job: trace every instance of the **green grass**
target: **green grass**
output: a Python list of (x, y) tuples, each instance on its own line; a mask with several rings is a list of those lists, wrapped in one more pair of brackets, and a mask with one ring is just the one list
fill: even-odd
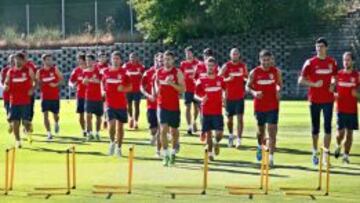
[[(255, 160), (255, 120), (252, 114), (252, 102), (248, 101), (246, 105), (245, 127), (243, 145), (242, 150), (228, 149), (225, 145), (227, 141), (223, 139), (221, 155), (210, 165), (208, 194), (204, 196), (178, 196), (175, 200), (171, 200), (169, 195), (165, 193), (165, 185), (201, 185), (201, 173), (200, 168), (202, 164), (203, 148), (197, 136), (187, 136), (184, 114), (182, 118), (181, 135), (181, 151), (179, 155), (179, 161), (175, 167), (167, 168), (162, 167), (162, 163), (154, 158), (155, 148), (148, 145), (149, 134), (147, 130), (145, 102), (142, 102), (142, 107), (140, 129), (136, 131), (126, 129), (125, 136), (124, 155), (128, 154), (127, 148), (131, 145), (135, 144), (135, 152), (133, 194), (122, 196), (113, 195), (111, 199), (107, 200), (105, 195), (92, 195), (91, 190), (93, 184), (117, 184), (126, 182), (127, 168), (127, 158), (106, 157), (108, 145), (107, 133), (102, 131), (102, 142), (84, 142), (81, 133), (74, 110), (75, 103), (64, 101), (61, 105), (61, 133), (52, 144), (46, 142), (39, 102), (37, 100), (34, 128), (36, 134), (32, 146), (25, 142), (23, 148), (17, 152), (14, 190), (7, 196), (0, 195), (0, 202), (88, 202), (170, 202), (228, 202), (251, 201), (271, 202), (290, 201), (303, 202), (312, 200), (308, 197), (296, 197), (284, 196), (279, 188), (283, 186), (317, 186), (317, 173), (311, 162), (310, 120), (307, 103), (298, 101), (288, 102), (282, 102), (281, 107), (278, 140), (278, 151), (275, 155), (275, 163), (277, 167), (270, 170), (270, 194), (266, 196), (255, 196), (253, 200), (249, 200), (247, 196), (230, 196), (223, 186), (237, 184), (250, 185), (259, 183), (258, 166)], [(332, 159), (331, 192), (329, 197), (320, 196), (315, 198), (320, 202), (330, 201), (335, 202), (357, 202), (360, 197), (358, 190), (360, 186), (360, 141), (356, 132), (350, 165), (343, 165), (340, 160)], [(69, 196), (53, 196), (46, 200), (42, 197), (27, 197), (26, 192), (31, 191), (34, 186), (59, 185), (65, 185), (65, 156), (57, 151), (66, 149), (71, 144), (77, 144), (77, 176), (78, 188)], [(13, 145), (13, 137), (8, 135), (4, 112), (0, 110), (0, 159), (1, 163), (0, 172), (0, 183), (3, 188), (4, 152), (5, 148)]]

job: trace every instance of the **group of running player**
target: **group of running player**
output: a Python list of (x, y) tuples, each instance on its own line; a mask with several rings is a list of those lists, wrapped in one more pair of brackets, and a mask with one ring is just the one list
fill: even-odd
[[(102, 117), (105, 116), (104, 128), (108, 129), (110, 140), (109, 155), (122, 156), (121, 149), (124, 133), (124, 124), (129, 123), (129, 128), (138, 129), (140, 110), (140, 102), (143, 95), (147, 101), (147, 117), (151, 136), (150, 143), (156, 146), (156, 155), (163, 158), (164, 167), (173, 165), (180, 148), (179, 135), (180, 117), (180, 96), (183, 92), (186, 111), (187, 134), (197, 133), (197, 121), (199, 116), (201, 124), (200, 140), (207, 145), (209, 161), (219, 154), (224, 128), (223, 107), (225, 107), (228, 132), (228, 147), (241, 148), (244, 123), (244, 99), (248, 91), (254, 99), (254, 112), (257, 123), (257, 146), (256, 157), (259, 162), (262, 158), (262, 146), (268, 146), (270, 153), (270, 165), (274, 166), (274, 153), (276, 149), (276, 137), (278, 129), (280, 94), (283, 84), (280, 70), (276, 67), (274, 55), (269, 50), (262, 50), (259, 54), (259, 65), (249, 72), (237, 48), (230, 49), (230, 60), (220, 68), (212, 50), (208, 48), (203, 51), (203, 62), (194, 56), (192, 47), (186, 47), (185, 52), (185, 60), (181, 62), (178, 69), (175, 64), (175, 54), (170, 51), (155, 53), (153, 66), (145, 70), (136, 53), (131, 53), (128, 62), (123, 64), (121, 52), (115, 51), (111, 54), (110, 63), (105, 52), (99, 53), (97, 58), (92, 54), (78, 53), (77, 58), (77, 67), (72, 71), (68, 84), (76, 89), (77, 112), (83, 135), (88, 141), (100, 139)], [(357, 107), (358, 89), (360, 82), (359, 74), (353, 67), (353, 56), (349, 51), (343, 54), (343, 69), (338, 71), (336, 61), (327, 54), (327, 41), (321, 37), (315, 43), (317, 55), (307, 60), (302, 69), (298, 83), (309, 87), (309, 92), (313, 145), (313, 164), (318, 165), (318, 142), (321, 110), (323, 111), (325, 132), (324, 141), (325, 151), (330, 149), (332, 112), (335, 100), (337, 104), (337, 115), (338, 133), (336, 141), (335, 157), (339, 158), (343, 141), (345, 146), (343, 161), (349, 164), (349, 156), (354, 130), (358, 129)], [(47, 137), (50, 142), (53, 138), (48, 112), (53, 114), (55, 135), (59, 132), (60, 89), (63, 82), (62, 72), (54, 65), (52, 54), (42, 55), (42, 67), (37, 70), (33, 63), (27, 59), (26, 52), (20, 52), (9, 56), (8, 66), (2, 69), (1, 82), (4, 87), (4, 102), (8, 117), (9, 131), (14, 133), (17, 147), (21, 149), (20, 132), (20, 125), (23, 124), (25, 134), (31, 135), (35, 88), (40, 87), (41, 105)], [(93, 130), (92, 120), (95, 115), (95, 130)], [(237, 127), (234, 134), (234, 116)], [(171, 141), (172, 150), (168, 149)]]

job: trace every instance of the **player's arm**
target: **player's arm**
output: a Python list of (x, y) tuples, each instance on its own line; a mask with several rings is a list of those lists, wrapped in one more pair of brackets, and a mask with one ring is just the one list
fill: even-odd
[(194, 99), (200, 102), (201, 103), (205, 101), (206, 99), (206, 95), (205, 95), (203, 87), (199, 78), (196, 82), (195, 92)]
[(251, 71), (249, 75), (249, 77), (247, 81), (246, 88), (246, 90), (256, 98), (260, 98), (262, 97), (262, 93), (261, 91), (257, 91), (253, 88), (254, 76), (254, 71)]
[(10, 71), (8, 71), (5, 77), (4, 83), (4, 87), (3, 87), (5, 91), (9, 91), (10, 87)]
[(243, 75), (244, 81), (247, 81), (248, 77), (249, 72), (248, 74), (248, 68), (246, 64), (245, 64), (244, 68), (244, 72)]
[(58, 69), (60, 68), (56, 68), (56, 72), (55, 72), (58, 78), (58, 85), (63, 83), (64, 79), (62, 72)]
[(68, 84), (71, 88), (73, 88), (77, 85), (76, 74), (75, 70), (73, 70), (71, 74), (69, 79)]
[(232, 80), (233, 80), (233, 76), (229, 75), (229, 76), (225, 78), (225, 73), (227, 69), (227, 67), (225, 63), (221, 68), (218, 74), (220, 76), (224, 78), (224, 82), (228, 82)]
[(141, 83), (140, 88), (140, 90), (143, 95), (147, 98), (148, 98), (152, 97), (152, 93), (147, 92), (145, 87), (146, 83), (146, 79), (147, 75), (146, 72), (145, 72), (142, 77), (141, 80), (140, 85)]
[(302, 69), (301, 74), (298, 80), (298, 84), (301, 85), (309, 87), (321, 87), (323, 83), (323, 81), (321, 80), (315, 82), (311, 82), (308, 77), (310, 66), (310, 62), (311, 61), (307, 60), (304, 65)]
[(277, 96), (279, 100), (281, 96), (281, 92), (283, 85), (282, 73), (281, 70), (278, 69), (277, 72)]
[(132, 85), (131, 81), (129, 76), (126, 75), (125, 80), (126, 80), (125, 85), (119, 85), (118, 87), (118, 91), (121, 92), (130, 92), (132, 89), (133, 88)]
[(34, 93), (35, 89), (36, 85), (37, 87), (37, 82), (38, 80), (36, 78), (37, 75), (39, 75), (39, 71), (36, 72), (36, 76), (34, 73), (31, 69), (29, 69), (29, 73), (31, 84), (32, 84), (29, 91), (29, 95), (32, 95)]
[(184, 78), (182, 72), (178, 70), (177, 72), (177, 76), (178, 82), (176, 83), (172, 82), (174, 81), (169, 82), (169, 86), (170, 85), (176, 89), (179, 93), (183, 93), (185, 91), (185, 87)]

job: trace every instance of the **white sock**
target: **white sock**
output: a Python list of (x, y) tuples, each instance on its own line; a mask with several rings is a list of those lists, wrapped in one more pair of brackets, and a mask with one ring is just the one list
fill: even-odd
[(317, 149), (313, 149), (312, 152), (313, 156), (316, 156), (317, 154)]
[(273, 154), (270, 154), (269, 157), (269, 161), (273, 161)]
[(234, 136), (235, 135), (231, 134), (230, 133), (229, 138), (234, 138)]
[(169, 150), (167, 149), (163, 149), (163, 156), (169, 156)]
[(258, 149), (262, 150), (260, 149), (262, 149), (262, 145), (258, 145)]
[(340, 146), (342, 145), (338, 145), (338, 143), (336, 143), (335, 146), (337, 149), (342, 147)]
[(174, 149), (173, 148), (171, 154), (174, 155), (176, 154), (176, 150)]
[(50, 138), (51, 135), (51, 132), (49, 131), (48, 130), (47, 134)]
[(345, 154), (344, 152), (343, 157), (344, 158), (349, 158), (349, 154)]
[(192, 126), (190, 125), (188, 125), (188, 130), (192, 130)]

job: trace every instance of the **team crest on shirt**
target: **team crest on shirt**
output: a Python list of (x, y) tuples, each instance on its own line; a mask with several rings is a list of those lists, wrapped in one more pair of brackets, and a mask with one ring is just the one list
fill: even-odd
[(351, 82), (355, 82), (355, 78), (353, 77), (351, 77)]
[(273, 74), (269, 74), (270, 79), (274, 79), (274, 75)]
[(119, 73), (117, 78), (120, 79), (121, 79), (121, 75)]
[(26, 77), (26, 73), (22, 73), (22, 77)]
[(328, 68), (331, 69), (333, 69), (333, 64), (328, 64)]
[(50, 76), (54, 76), (54, 74), (52, 73), (50, 73)]

